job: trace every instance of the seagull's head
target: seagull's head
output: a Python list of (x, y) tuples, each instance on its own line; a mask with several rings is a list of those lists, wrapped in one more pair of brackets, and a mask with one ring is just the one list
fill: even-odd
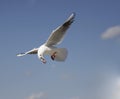
[(44, 57), (45, 52), (45, 48), (44, 44), (42, 45), (38, 48), (38, 52), (37, 55), (38, 53), (38, 57), (45, 65), (46, 61)]
[(44, 59), (43, 55), (40, 55), (38, 56), (42, 63), (43, 61), (44, 65), (46, 62), (45, 57)]

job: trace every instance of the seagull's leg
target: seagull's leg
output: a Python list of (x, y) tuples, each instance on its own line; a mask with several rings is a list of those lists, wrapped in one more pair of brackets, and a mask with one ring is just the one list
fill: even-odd
[(55, 52), (51, 55), (51, 59), (54, 60), (56, 56), (56, 53), (58, 52)]

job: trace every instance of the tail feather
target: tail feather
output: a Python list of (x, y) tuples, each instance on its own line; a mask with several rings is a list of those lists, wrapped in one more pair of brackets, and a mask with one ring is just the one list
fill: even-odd
[(63, 48), (59, 48), (55, 50), (57, 51), (55, 52), (57, 52), (54, 60), (57, 61), (65, 61), (67, 57), (68, 53), (67, 49)]

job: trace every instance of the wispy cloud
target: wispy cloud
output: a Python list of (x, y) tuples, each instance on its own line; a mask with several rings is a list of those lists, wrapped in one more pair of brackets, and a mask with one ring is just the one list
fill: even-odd
[(35, 93), (31, 95), (24, 99), (47, 99), (47, 94), (42, 92), (38, 93)]
[(93, 98), (89, 98), (91, 99), (95, 99), (96, 96), (97, 98), (98, 99), (120, 99), (120, 77), (117, 77), (117, 75), (114, 75), (112, 79), (111, 77), (110, 79), (105, 81), (101, 86), (103, 88), (99, 88), (96, 94), (98, 94)]
[(120, 78), (119, 76), (116, 80), (115, 84), (114, 85), (113, 99), (120, 99)]
[(109, 39), (114, 38), (120, 36), (120, 25), (112, 27), (111, 27), (106, 30), (106, 31), (102, 33), (101, 38), (104, 39)]

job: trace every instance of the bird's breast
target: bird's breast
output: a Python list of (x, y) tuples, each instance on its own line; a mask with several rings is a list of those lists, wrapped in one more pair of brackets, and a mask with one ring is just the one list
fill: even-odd
[(39, 47), (38, 52), (39, 56), (41, 54), (42, 55), (47, 54), (52, 55), (53, 52), (54, 54), (54, 51), (56, 48), (52, 46), (50, 47), (43, 45)]

